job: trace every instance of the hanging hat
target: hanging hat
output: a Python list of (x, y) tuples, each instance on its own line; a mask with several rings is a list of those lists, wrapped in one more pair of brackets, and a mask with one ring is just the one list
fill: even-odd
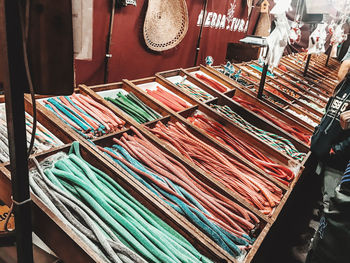
[(185, 0), (173, 0), (169, 1), (165, 0), (149, 0), (144, 25), (144, 29), (143, 31), (146, 44), (151, 50), (158, 51), (164, 51), (172, 48), (178, 45), (182, 40), (187, 32), (189, 23), (187, 6)]

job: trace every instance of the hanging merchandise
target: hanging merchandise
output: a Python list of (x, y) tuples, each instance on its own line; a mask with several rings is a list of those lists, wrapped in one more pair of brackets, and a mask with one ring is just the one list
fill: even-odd
[(289, 43), (292, 45), (300, 42), (301, 38), (301, 28), (303, 25), (303, 24), (297, 21), (292, 22), (292, 23), (289, 35)]
[(179, 44), (185, 36), (187, 32), (189, 23), (188, 12), (186, 2), (185, 0), (174, 0), (170, 1), (154, 0), (148, 0), (148, 6), (143, 29), (144, 38), (147, 46), (152, 50), (157, 51), (164, 51), (173, 48)]
[(271, 22), (270, 18), (269, 9), (269, 2), (266, 0), (264, 0), (261, 4), (260, 13), (258, 21), (256, 27), (256, 31), (255, 29), (254, 35), (263, 37), (267, 37), (270, 33)]
[(325, 52), (325, 46), (327, 34), (326, 30), (327, 26), (327, 24), (325, 23), (319, 23), (316, 28), (311, 34), (309, 38), (309, 41), (308, 54), (320, 54)]
[(261, 58), (264, 63), (269, 65), (270, 69), (272, 69), (278, 66), (279, 62), (283, 55), (284, 50), (288, 43), (290, 29), (289, 25), (288, 20), (285, 13), (281, 14), (275, 14), (275, 21), (276, 27), (266, 39), (268, 47), (267, 53), (265, 58)]
[(267, 43), (267, 48), (262, 49), (259, 60), (263, 62), (268, 65), (270, 69), (272, 69), (278, 66), (279, 62), (283, 55), (284, 50), (288, 43), (289, 37), (290, 28), (288, 20), (286, 16), (286, 12), (290, 9), (291, 0), (275, 0), (275, 5), (271, 11), (271, 12), (275, 17), (275, 29), (271, 33), (266, 39)]
[(60, 152), (44, 160), (41, 165), (33, 158), (36, 168), (32, 169), (29, 177), (31, 190), (68, 227), (91, 249), (105, 262), (126, 263), (135, 262), (139, 263), (150, 262), (212, 262), (197, 251), (191, 244), (172, 228), (147, 209), (110, 177), (81, 157), (78, 143), (74, 141), (68, 154)]
[(337, 52), (339, 45), (343, 43), (347, 38), (347, 34), (345, 34), (344, 30), (344, 26), (347, 16), (343, 16), (342, 21), (337, 25), (332, 24), (328, 27), (328, 31), (332, 34), (330, 45), (332, 46), (332, 50), (330, 56), (333, 58), (337, 58)]

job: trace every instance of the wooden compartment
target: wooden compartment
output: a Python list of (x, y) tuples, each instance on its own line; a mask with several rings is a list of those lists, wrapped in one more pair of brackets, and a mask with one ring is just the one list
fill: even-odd
[[(194, 106), (178, 114), (165, 106), (161, 106), (167, 113), (166, 117), (144, 124), (152, 128), (158, 121), (162, 121), (165, 124), (170, 121), (183, 123), (187, 129), (197, 137), (206, 143), (227, 154), (249, 167), (266, 178), (273, 182), (281, 188), (287, 191), (287, 187), (270, 176), (266, 174), (253, 164), (239, 156), (230, 149), (204, 133), (199, 129), (188, 122), (183, 116), (189, 114), (198, 109), (199, 106)], [(131, 120), (130, 121), (133, 125), (138, 128), (143, 135), (156, 144), (164, 150), (180, 160), (188, 165), (193, 166), (189, 161), (184, 158), (175, 150), (164, 143), (141, 125)], [(114, 105), (107, 101), (104, 101), (96, 92), (94, 96), (95, 87), (89, 87), (82, 85), (80, 87), (82, 93), (91, 94), (89, 95), (99, 101), (103, 101), (112, 111), (116, 111), (117, 109)], [(154, 99), (140, 89), (139, 97), (143, 99), (146, 104), (151, 104)], [(105, 142), (111, 142), (111, 135), (104, 138), (98, 138), (92, 142), (101, 142), (103, 146)], [(300, 165), (296, 165), (297, 172), (296, 176), (301, 172), (304, 167)], [(129, 85), (129, 89), (137, 89), (137, 87), (133, 87), (129, 81), (125, 81), (125, 85)], [(287, 166), (290, 162), (283, 163), (276, 159), (274, 160), (278, 163)], [(229, 191), (222, 184), (218, 183), (227, 191)], [(109, 86), (113, 89), (113, 83)], [(255, 213), (261, 213), (256, 210)], [(206, 172), (200, 171), (204, 174)], [(212, 178), (209, 174), (208, 177)], [(251, 209), (255, 209), (252, 206)], [(217, 181), (213, 179), (213, 181)]]
[[(189, 162), (183, 159), (177, 152), (170, 148), (164, 145), (158, 138), (154, 139), (152, 134), (142, 129), (138, 131), (149, 140), (159, 149), (179, 161), (192, 173), (198, 178), (212, 188), (217, 191), (224, 196), (229, 198), (235, 202), (251, 211), (261, 219), (262, 223), (258, 229), (256, 229), (256, 236), (257, 238), (245, 259), (244, 258), (243, 262), (250, 262), (259, 247), (264, 239), (267, 233), (270, 228), (272, 222), (276, 219), (288, 198), (290, 191), (284, 190), (284, 195), (279, 206), (275, 208), (274, 213), (270, 218), (263, 214), (237, 195), (218, 182), (199, 168), (193, 165)], [(120, 132), (122, 133), (115, 135), (111, 135), (107, 138), (98, 138), (94, 140), (94, 144), (104, 147), (110, 146), (114, 144), (113, 138), (120, 138), (124, 132)], [(161, 121), (165, 123), (173, 118), (169, 116), (162, 119)], [(106, 158), (112, 165), (119, 166), (111, 159), (107, 157)], [(134, 134), (132, 130), (128, 129), (126, 132), (130, 135)], [(148, 124), (151, 128), (156, 122)], [(234, 263), (236, 261), (231, 258)], [(100, 155), (103, 155), (102, 151)]]
[[(311, 80), (317, 85), (325, 89), (331, 91), (333, 87), (334, 88), (332, 84), (328, 82), (325, 76), (320, 76), (316, 74), (310, 69), (305, 77), (307, 80)], [(281, 59), (281, 63), (293, 69), (292, 72), (297, 74), (303, 77), (303, 73), (304, 69), (305, 66), (303, 62), (301, 63), (296, 63), (296, 60), (288, 56), (286, 56)]]
[[(271, 106), (266, 99), (258, 99), (254, 93), (250, 92), (243, 88), (239, 83), (220, 72), (216, 70), (222, 66), (211, 68), (213, 67), (203, 67), (203, 70), (206, 70), (207, 74), (215, 75), (224, 82), (229, 83), (235, 86), (235, 96), (238, 96), (258, 106), (258, 107), (275, 116), (286, 123), (294, 126), (298, 126), (303, 132), (308, 133), (313, 133), (313, 127), (307, 123), (291, 115), (287, 112), (284, 112), (283, 108), (276, 109), (276, 107)], [(234, 96), (231, 94), (224, 94), (229, 97)]]
[[(207, 104), (213, 101), (211, 101), (204, 103), (202, 103), (196, 100), (196, 102), (198, 105), (198, 110), (204, 113), (210, 117), (218, 121), (232, 131), (243, 140), (252, 142), (254, 145), (258, 145), (259, 149), (266, 152), (269, 156), (274, 158), (286, 165), (291, 162), (294, 163), (296, 162), (289, 157), (261, 141), (256, 135), (243, 130), (230, 119), (218, 113), (207, 105)], [(167, 88), (175, 91), (182, 92), (181, 90), (172, 83), (166, 79), (164, 74), (168, 74), (168, 73), (159, 73), (155, 75), (166, 84)], [(255, 116), (253, 117), (256, 118), (256, 122), (261, 124), (262, 123), (266, 126), (266, 122), (262, 121), (259, 117)], [(305, 152), (308, 152), (308, 147), (304, 145)], [(219, 98), (214, 100), (216, 102), (220, 103)], [(304, 146), (298, 145), (302, 148)], [(169, 73), (170, 75), (174, 73)], [(240, 107), (240, 109), (244, 109)], [(243, 115), (246, 117), (247, 115)], [(195, 100), (194, 98), (191, 99)]]
[[(40, 100), (38, 101), (37, 99), (37, 112), (45, 121), (45, 122), (49, 123), (49, 128), (51, 125), (50, 131), (55, 131), (56, 135), (56, 132), (63, 133), (67, 136), (68, 136), (74, 140), (87, 140), (84, 137), (63, 121), (50, 110), (45, 107)], [(119, 110), (117, 114), (115, 114), (116, 116), (125, 121), (125, 124), (123, 129), (127, 129), (130, 125), (125, 119), (126, 114)], [(27, 99), (30, 104), (31, 102), (30, 98), (29, 96), (25, 98)], [(82, 93), (79, 90), (79, 89), (74, 92), (78, 94)], [(103, 136), (101, 137), (105, 136), (107, 135), (101, 135)]]
[[(245, 108), (241, 105), (233, 100), (232, 98), (236, 93), (236, 89), (231, 89), (236, 86), (230, 85), (226, 82), (225, 82), (216, 75), (209, 72), (205, 72), (205, 67), (199, 67), (198, 70), (192, 72), (201, 72), (207, 76), (209, 76), (213, 79), (221, 84), (231, 88), (230, 90), (225, 93), (224, 94), (215, 90), (206, 88), (206, 85), (196, 78), (190, 79), (191, 75), (190, 77), (186, 71), (178, 74), (186, 74), (192, 82), (196, 84), (218, 99), (211, 101), (221, 105), (227, 105), (237, 113), (245, 118), (248, 122), (252, 123), (258, 127), (265, 130), (276, 134), (286, 138), (294, 144), (298, 150), (306, 152), (308, 151), (308, 145), (305, 144), (270, 121), (262, 117), (250, 110)], [(165, 78), (170, 81), (172, 81), (166, 77), (168, 73), (173, 74), (173, 72), (167, 72), (163, 73), (157, 73), (161, 76)], [(208, 106), (210, 102), (205, 102)]]
[[(304, 107), (305, 104), (300, 105), (300, 103), (298, 101), (294, 100), (290, 102), (287, 101), (280, 98), (276, 95), (264, 89), (263, 94), (269, 97), (275, 98), (275, 99), (283, 101), (285, 104), (283, 107), (283, 108), (288, 107), (286, 108), (290, 108), (295, 111), (300, 111), (297, 107), (299, 104), (299, 108), (302, 107)], [(318, 118), (313, 116), (313, 112), (309, 113), (309, 112), (305, 110), (301, 113), (304, 115), (305, 115), (317, 123), (320, 121), (320, 118)], [(250, 92), (256, 96), (257, 96), (258, 88), (256, 85), (253, 89), (248, 90), (246, 89), (249, 93)], [(269, 101), (268, 99), (265, 99), (268, 104), (272, 106), (277, 108), (281, 108), (281, 106)], [(255, 79), (256, 83), (258, 83), (258, 78), (254, 76), (253, 75), (252, 79)], [(291, 98), (289, 99), (294, 99), (286, 94), (285, 95), (285, 96)], [(314, 125), (313, 127), (311, 124), (307, 124), (309, 125), (314, 129)], [(250, 76), (247, 72), (243, 70), (243, 72), (244, 72)]]
[[(307, 98), (301, 94), (296, 92), (288, 87), (286, 87), (273, 79), (267, 76), (267, 79), (265, 83), (265, 87), (269, 86), (277, 90), (281, 93), (282, 93), (285, 98), (289, 99), (291, 104), (296, 104), (301, 106), (305, 109), (305, 113), (311, 112), (312, 113), (320, 117), (322, 117), (323, 114), (310, 106), (307, 104), (300, 101), (300, 99), (304, 99), (305, 101), (310, 102), (310, 99)], [(251, 77), (257, 80), (257, 83), (260, 82), (261, 74), (261, 72), (253, 68), (252, 68), (245, 64), (240, 64), (242, 65), (238, 65), (242, 70), (251, 75)], [(299, 97), (295, 97), (289, 94), (288, 92), (293, 92), (296, 96), (300, 96)], [(252, 75), (251, 72), (255, 72)], [(256, 74), (257, 76), (254, 75)]]
[[(292, 91), (301, 98), (312, 102), (321, 108), (326, 106), (327, 101), (311, 93), (307, 90), (301, 87), (289, 80), (279, 74), (278, 75), (278, 70), (274, 69), (273, 74), (274, 72), (274, 76), (271, 76), (267, 75), (267, 79)], [(256, 71), (257, 72), (261, 72), (252, 66), (262, 67), (258, 64), (259, 63), (254, 62), (245, 63), (245, 65), (251, 69)]]
[[(81, 143), (80, 150), (82, 157), (116, 181), (137, 200), (156, 215), (186, 238), (199, 252), (217, 262), (237, 262), (229, 255), (214, 243), (184, 218), (167, 205), (163, 203), (154, 195), (145, 190), (137, 180), (127, 174), (120, 168), (112, 164), (104, 158), (88, 145)], [(103, 262), (100, 258), (53, 213), (33, 192), (31, 195), (33, 207), (33, 228), (35, 233), (65, 262)], [(48, 157), (58, 152), (69, 152), (70, 144), (61, 148), (42, 154), (32, 156), (32, 158), (36, 158), (39, 162)], [(10, 182), (10, 172), (4, 167), (0, 169), (0, 184)], [(263, 229), (270, 226), (261, 218), (262, 223), (261, 228)], [(30, 168), (34, 164), (30, 161)]]

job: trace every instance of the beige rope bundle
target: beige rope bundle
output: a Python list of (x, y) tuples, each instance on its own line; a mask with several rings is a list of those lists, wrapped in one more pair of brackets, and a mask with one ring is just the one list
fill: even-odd
[(164, 51), (173, 48), (179, 44), (187, 33), (189, 23), (187, 6), (185, 0), (149, 0), (144, 26), (144, 37), (146, 44), (151, 50), (158, 51)]

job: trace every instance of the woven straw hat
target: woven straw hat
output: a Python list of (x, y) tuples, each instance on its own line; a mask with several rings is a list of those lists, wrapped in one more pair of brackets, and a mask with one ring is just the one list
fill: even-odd
[(164, 51), (173, 48), (179, 44), (187, 33), (189, 23), (187, 6), (185, 0), (149, 0), (147, 11), (144, 24), (144, 30), (143, 30), (145, 42), (150, 49), (156, 51)]

